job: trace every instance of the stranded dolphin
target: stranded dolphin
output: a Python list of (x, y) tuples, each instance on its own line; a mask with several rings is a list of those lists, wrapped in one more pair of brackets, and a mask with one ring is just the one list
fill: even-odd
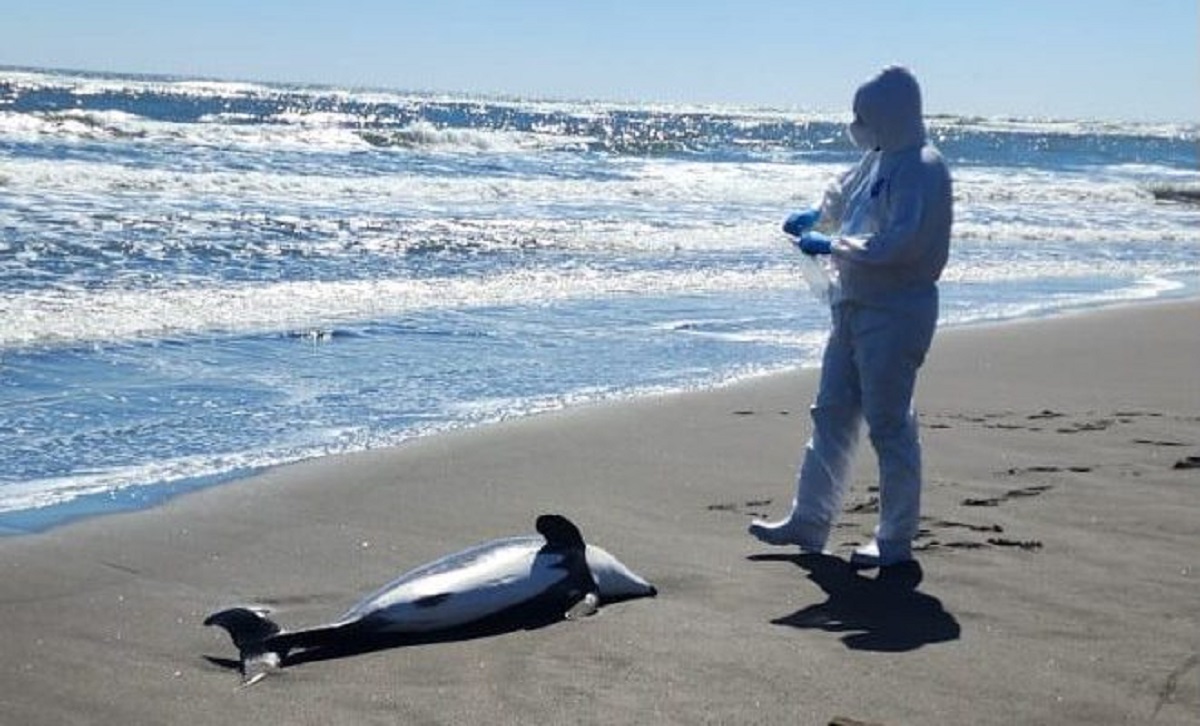
[(515, 536), (486, 542), (413, 569), (366, 597), (331, 624), (291, 631), (283, 630), (260, 608), (236, 607), (211, 614), (203, 624), (224, 627), (239, 650), (246, 684), (254, 683), (280, 664), (291, 650), (333, 649), (378, 638), (452, 637), (456, 633), (484, 632), (502, 622), (508, 628), (545, 624), (564, 617), (573, 618), (594, 613), (600, 604), (657, 594), (655, 588), (602, 548), (585, 543), (577, 527), (562, 515), (546, 514), (536, 520), (537, 535)]

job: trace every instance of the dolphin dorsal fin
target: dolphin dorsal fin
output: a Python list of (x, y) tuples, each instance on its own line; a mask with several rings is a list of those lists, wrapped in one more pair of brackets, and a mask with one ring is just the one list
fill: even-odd
[(584, 550), (586, 545), (578, 528), (564, 516), (556, 514), (545, 514), (538, 517), (536, 521), (536, 529), (547, 541), (548, 547), (559, 550)]

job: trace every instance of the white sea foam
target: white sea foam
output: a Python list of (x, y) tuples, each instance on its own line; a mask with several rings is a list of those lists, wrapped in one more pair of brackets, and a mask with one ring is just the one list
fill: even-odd
[(594, 269), (579, 269), (567, 272), (532, 270), (477, 279), (463, 278), (424, 280), (394, 279), (328, 282), (295, 282), (221, 287), (85, 291), (58, 289), (0, 296), (5, 323), (0, 332), (0, 347), (179, 336), (203, 332), (242, 333), (307, 329), (352, 321), (384, 319), (419, 310), (545, 303), (580, 298), (691, 293), (791, 286), (795, 273), (782, 265), (776, 269), (682, 273), (662, 271), (611, 273)]
[(101, 495), (113, 496), (122, 491), (142, 485), (149, 486), (251, 469), (261, 466), (290, 463), (285, 457), (262, 458), (251, 454), (222, 457), (189, 457), (129, 467), (118, 467), (102, 471), (76, 472), (59, 477), (6, 483), (0, 489), (0, 513), (36, 509), (69, 503), (87, 497)]
[(934, 137), (961, 129), (968, 129), (974, 133), (1014, 134), (1078, 137), (1089, 136), (1137, 136), (1168, 139), (1194, 139), (1200, 127), (1196, 124), (1118, 121), (1077, 120), (1046, 118), (1021, 118), (949, 116), (936, 116), (927, 119), (927, 125)]
[(745, 205), (778, 205), (782, 196), (816, 197), (832, 175), (832, 167), (817, 165), (789, 169), (778, 165), (728, 165), (669, 161), (631, 162), (622, 166), (623, 180), (545, 177), (436, 176), (405, 174), (348, 177), (344, 175), (292, 174), (263, 169), (197, 172), (164, 168), (139, 169), (122, 165), (63, 160), (16, 160), (5, 166), (8, 193), (36, 198), (46, 196), (88, 197), (98, 206), (128, 205), (129, 200), (111, 199), (110, 194), (139, 194), (138, 204), (161, 204), (172, 209), (206, 207), (223, 200), (242, 206), (251, 203), (276, 209), (310, 209), (313, 201), (329, 200), (343, 210), (401, 211), (419, 215), (461, 216), (466, 213), (540, 216), (539, 207), (558, 217), (561, 207), (586, 199), (589, 205), (626, 209), (636, 218), (639, 207), (660, 214), (695, 214), (696, 210)]
[[(271, 209), (269, 221), (299, 232), (365, 234), (356, 245), (395, 245), (406, 237), (397, 233), (396, 215), (428, 230), (471, 234), (492, 229), (504, 240), (506, 227), (528, 226), (525, 233), (552, 232), (540, 242), (547, 245), (663, 248), (663, 244), (681, 249), (753, 246), (776, 234), (774, 217), (783, 209), (816, 203), (838, 166), (829, 164), (716, 164), (670, 160), (632, 161), (621, 165), (621, 180), (587, 178), (383, 175), (355, 178), (339, 175), (291, 174), (268, 170), (196, 172), (72, 161), (13, 160), (4, 167), (5, 190), (14, 203), (78, 222), (84, 232), (99, 224), (168, 225), (163, 232), (241, 227), (262, 214), (255, 209)], [(1109, 179), (1033, 170), (1003, 171), (970, 168), (956, 174), (956, 239), (1065, 242), (1200, 243), (1200, 215), (1194, 207), (1157, 205), (1141, 178), (1116, 173)], [(579, 200), (587, 200), (587, 220), (571, 221)], [(379, 222), (390, 237), (380, 240), (369, 232)], [(338, 211), (336, 219), (317, 217), (323, 205)], [(139, 218), (125, 219), (135, 196)], [(620, 224), (604, 221), (620, 215)], [(230, 211), (212, 208), (224, 203)]]
[[(479, 278), (402, 279), (231, 285), (198, 285), (157, 289), (57, 289), (0, 296), (4, 324), (0, 329), (0, 348), (179, 337), (203, 333), (237, 334), (307, 330), (392, 318), (418, 311), (555, 303), (569, 300), (688, 294), (709, 294), (739, 291), (801, 290), (797, 267), (782, 257), (776, 265), (751, 269), (614, 272), (583, 267), (567, 270), (528, 270)], [(1026, 260), (1007, 255), (952, 263), (942, 277), (947, 283), (992, 284), (1007, 281), (1096, 277), (1162, 279), (1164, 275), (1197, 274), (1197, 265), (1165, 269), (1159, 263), (1114, 259), (1063, 261), (1032, 253)], [(726, 333), (745, 339), (752, 332)]]
[[(98, 195), (124, 189), (150, 189), (185, 201), (197, 196), (246, 198), (247, 193), (267, 204), (296, 203), (297, 197), (335, 199), (342, 201), (386, 199), (392, 209), (397, 201), (418, 208), (500, 200), (513, 205), (585, 198), (601, 203), (650, 204), (657, 202), (684, 202), (734, 208), (745, 203), (779, 205), (781, 200), (814, 203), (843, 164), (708, 163), (673, 160), (631, 160), (618, 166), (624, 177), (616, 180), (461, 176), (378, 175), (350, 178), (340, 174), (289, 174), (271, 170), (201, 172), (131, 168), (121, 165), (74, 161), (13, 160), (4, 168), (9, 187), (15, 191), (64, 190)], [(1055, 205), (1057, 214), (1079, 205), (1137, 205), (1149, 209), (1154, 199), (1144, 181), (1151, 173), (1142, 167), (1130, 174), (1113, 173), (1111, 178), (1040, 170), (1007, 170), (967, 168), (955, 173), (956, 201), (967, 210), (1002, 210), (1014, 215)], [(416, 135), (431, 134), (454, 143), (455, 134), (428, 129)]]

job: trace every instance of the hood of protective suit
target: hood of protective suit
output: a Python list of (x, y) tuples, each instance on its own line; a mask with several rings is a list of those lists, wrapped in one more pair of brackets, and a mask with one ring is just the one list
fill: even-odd
[(855, 94), (853, 105), (855, 118), (850, 127), (850, 135), (858, 145), (868, 149), (879, 149), (885, 152), (901, 150), (923, 144), (927, 138), (923, 119), (920, 89), (915, 77), (905, 68), (894, 66), (884, 70), (861, 86)]

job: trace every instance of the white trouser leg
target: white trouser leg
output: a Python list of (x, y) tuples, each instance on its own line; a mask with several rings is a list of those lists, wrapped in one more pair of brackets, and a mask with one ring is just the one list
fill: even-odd
[(819, 391), (811, 412), (814, 428), (798, 472), (795, 496), (788, 516), (776, 522), (755, 521), (750, 526), (750, 533), (765, 543), (777, 545), (796, 544), (809, 551), (823, 551), (845, 493), (849, 469), (859, 437), (861, 418), (858, 380), (849, 339), (839, 308), (834, 311), (834, 323), (824, 354)]
[(918, 423), (912, 404), (917, 372), (923, 362), (931, 341), (937, 317), (937, 298), (935, 294), (911, 300), (893, 309), (863, 309), (855, 319), (854, 334), (862, 388), (863, 413), (879, 463), (880, 522), (876, 532), (876, 542), (882, 562), (908, 560), (912, 541), (918, 533), (922, 476)]
[(824, 353), (820, 385), (816, 401), (810, 411), (814, 428), (799, 469), (792, 517), (813, 527), (822, 528), (827, 533), (839, 514), (848, 486), (849, 471), (857, 447), (862, 418), (859, 378), (845, 313), (840, 308), (835, 310), (835, 323)]

